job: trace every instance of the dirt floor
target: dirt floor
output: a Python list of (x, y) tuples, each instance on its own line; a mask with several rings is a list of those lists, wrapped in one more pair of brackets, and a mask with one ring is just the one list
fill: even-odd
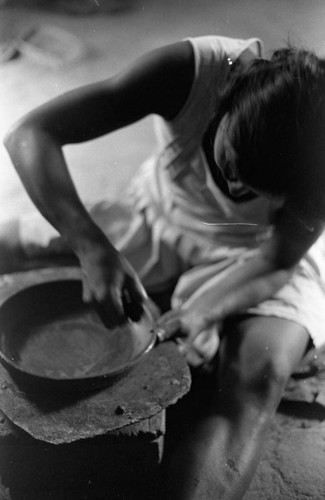
[[(51, 98), (78, 86), (111, 76), (147, 50), (190, 36), (209, 34), (239, 37), (257, 36), (263, 39), (267, 53), (289, 41), (312, 49), (325, 57), (325, 0), (93, 0), (65, 1), (0, 0), (0, 99), (0, 138), (21, 115)], [(307, 498), (317, 500), (325, 499), (325, 490), (322, 466), (325, 462), (325, 390), (324, 386), (325, 356), (320, 354), (313, 362), (316, 367), (315, 372), (307, 371), (292, 381), (280, 408), (262, 464), (247, 496), (247, 500), (299, 500)], [(67, 147), (65, 151), (71, 173), (83, 200), (88, 204), (105, 197), (117, 197), (125, 184), (155, 145), (151, 117), (102, 139), (77, 146)], [(0, 220), (35, 210), (25, 193), (4, 149), (0, 143)], [(49, 35), (58, 36), (59, 42), (48, 46), (52, 56), (33, 51), (21, 41), (32, 34), (45, 37), (39, 43), (43, 47)], [(79, 13), (70, 12), (73, 4), (78, 6)], [(70, 55), (72, 59), (59, 64), (60, 58), (67, 59)], [(71, 8), (68, 14), (64, 8), (68, 2)]]

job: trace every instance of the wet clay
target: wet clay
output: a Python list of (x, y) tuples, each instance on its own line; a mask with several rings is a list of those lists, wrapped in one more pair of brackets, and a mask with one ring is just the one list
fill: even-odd
[(126, 327), (117, 329), (112, 332), (108, 331), (99, 321), (93, 311), (80, 311), (72, 314), (68, 317), (40, 325), (27, 326), (26, 340), (15, 357), (16, 364), (22, 369), (30, 373), (53, 378), (73, 378), (104, 373), (118, 368), (132, 359), (133, 351), (133, 339)]
[(72, 379), (110, 374), (125, 368), (128, 364), (139, 358), (153, 341), (153, 335), (149, 318), (144, 316), (138, 323), (128, 322), (120, 327), (109, 330), (104, 326), (95, 310), (83, 302), (81, 282), (72, 280), (45, 283), (23, 289), (6, 300), (0, 308), (0, 349), (10, 362), (21, 371), (46, 378), (59, 379)]

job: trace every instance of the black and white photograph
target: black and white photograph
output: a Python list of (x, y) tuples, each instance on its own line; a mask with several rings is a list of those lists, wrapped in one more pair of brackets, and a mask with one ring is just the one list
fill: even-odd
[(0, 0), (0, 500), (325, 500), (325, 0)]

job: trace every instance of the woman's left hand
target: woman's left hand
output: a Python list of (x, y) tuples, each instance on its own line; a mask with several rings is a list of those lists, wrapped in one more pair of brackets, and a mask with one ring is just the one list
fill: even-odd
[(195, 309), (188, 309), (183, 306), (179, 308), (169, 311), (160, 317), (157, 323), (159, 341), (175, 339), (178, 345), (180, 351), (185, 357), (188, 363), (193, 367), (197, 367), (212, 360), (219, 346), (219, 339), (217, 323), (212, 321), (210, 315), (200, 313)]

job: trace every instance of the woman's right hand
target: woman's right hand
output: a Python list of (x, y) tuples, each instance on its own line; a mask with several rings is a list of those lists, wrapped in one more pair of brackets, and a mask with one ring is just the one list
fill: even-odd
[(148, 297), (140, 280), (136, 273), (128, 262), (104, 237), (102, 242), (89, 245), (86, 251), (78, 254), (81, 266), (83, 287), (83, 298), (85, 302), (90, 303), (94, 306), (103, 322), (109, 329), (126, 322), (128, 318), (134, 321), (138, 321), (143, 313), (143, 304), (148, 301)]

